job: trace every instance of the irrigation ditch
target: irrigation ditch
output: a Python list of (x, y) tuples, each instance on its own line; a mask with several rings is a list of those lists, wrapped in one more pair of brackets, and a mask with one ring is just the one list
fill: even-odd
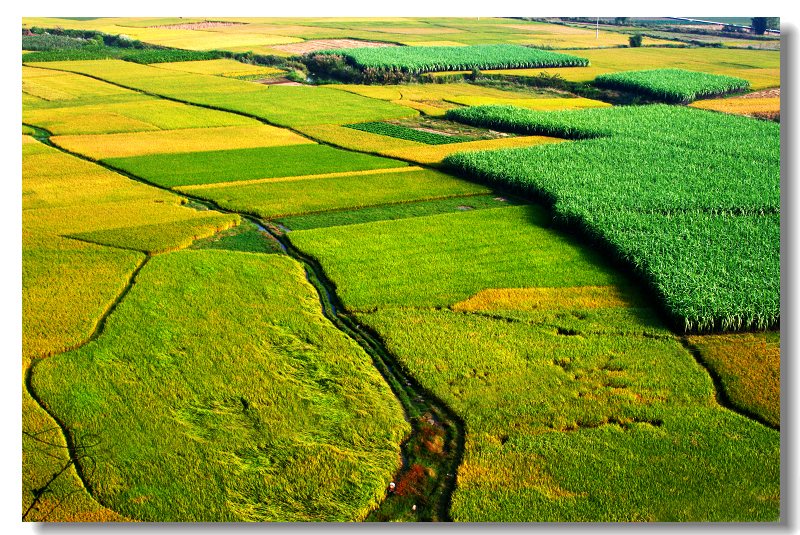
[[(456, 483), (456, 474), (464, 453), (464, 421), (443, 402), (419, 384), (388, 350), (379, 335), (362, 324), (343, 307), (335, 286), (315, 259), (305, 254), (293, 245), (280, 225), (262, 220), (256, 215), (222, 208), (210, 201), (152, 183), (133, 174), (60, 147), (50, 140), (51, 132), (33, 125), (25, 124), (33, 129), (35, 139), (66, 154), (100, 166), (135, 181), (170, 192), (194, 204), (224, 213), (237, 214), (255, 225), (278, 243), (282, 251), (304, 267), (306, 277), (317, 293), (322, 313), (335, 327), (357, 343), (371, 358), (373, 363), (403, 407), (406, 419), (411, 427), (411, 432), (401, 444), (401, 466), (381, 503), (366, 517), (365, 521), (450, 521), (450, 503)], [(32, 365), (26, 373), (26, 387), (33, 398), (60, 427), (67, 443), (71, 461), (75, 466), (84, 487), (91, 493), (91, 487), (81, 471), (78, 451), (66, 426), (45, 406), (33, 387), (31, 380), (33, 369)], [(96, 339), (102, 332), (108, 317), (128, 293), (146, 261), (136, 267), (125, 288), (100, 319), (93, 333), (82, 345)]]
[[(47, 130), (28, 124), (33, 130), (36, 139), (65, 153), (100, 166), (138, 182), (167, 191), (195, 204), (224, 213), (236, 214), (256, 225), (279, 244), (284, 253), (303, 265), (308, 281), (316, 289), (323, 315), (338, 329), (357, 343), (369, 354), (374, 364), (402, 405), (412, 431), (401, 445), (402, 466), (395, 476), (393, 490), (387, 489), (384, 500), (367, 516), (366, 521), (408, 520), (413, 521), (449, 521), (451, 498), (456, 485), (456, 473), (464, 455), (465, 427), (463, 420), (432, 393), (421, 386), (391, 353), (379, 335), (362, 324), (343, 307), (334, 283), (327, 276), (319, 262), (296, 248), (278, 223), (261, 219), (257, 214), (223, 208), (211, 201), (155, 184), (121, 169), (68, 150), (53, 143)], [(260, 117), (246, 113), (165, 96), (109, 81), (92, 75), (83, 75), (100, 81), (159, 98), (192, 106), (226, 112), (257, 120), (261, 123), (286, 129), (318, 143), (357, 153), (374, 153), (346, 148), (317, 139), (289, 127), (274, 124)], [(732, 404), (714, 370), (699, 357), (697, 350), (676, 334), (677, 338), (712, 378), (718, 403), (728, 409), (765, 425), (764, 421)], [(559, 229), (587, 247), (589, 239), (581, 234), (559, 225)], [(630, 275), (632, 269), (615, 261), (614, 265)], [(433, 167), (397, 158), (393, 158), (425, 168)], [(659, 317), (666, 319), (659, 307)]]

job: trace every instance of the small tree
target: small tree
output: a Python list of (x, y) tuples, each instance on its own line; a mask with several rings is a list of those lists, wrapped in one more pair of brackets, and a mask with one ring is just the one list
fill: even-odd
[(757, 35), (763, 35), (767, 29), (771, 18), (763, 17), (755, 17), (751, 19), (751, 25), (753, 33)]
[(641, 47), (642, 43), (642, 35), (638, 33), (637, 34), (631, 35), (629, 38), (629, 47)]

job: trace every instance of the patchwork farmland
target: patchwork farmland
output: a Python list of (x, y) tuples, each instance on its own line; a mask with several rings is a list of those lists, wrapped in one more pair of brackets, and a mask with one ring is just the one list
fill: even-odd
[(632, 18), (589, 28), (578, 19), (462, 18), (29, 18), (22, 20), (22, 520), (30, 522), (320, 522), (378, 521), (531, 522), (776, 522), (781, 521), (781, 175), (779, 38), (713, 29), (695, 39), (689, 28)]

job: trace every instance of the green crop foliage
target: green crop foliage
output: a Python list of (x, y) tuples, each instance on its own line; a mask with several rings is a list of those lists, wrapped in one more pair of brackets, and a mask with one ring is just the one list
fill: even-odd
[(401, 203), (425, 199), (484, 193), (489, 190), (485, 186), (466, 181), (440, 172), (429, 170), (401, 170), (384, 173), (357, 174), (325, 178), (264, 182), (251, 185), (234, 185), (215, 188), (190, 189), (191, 194), (213, 201), (223, 208), (251, 213), (266, 218), (394, 203)]
[(164, 187), (217, 183), (294, 176), (373, 169), (402, 167), (408, 164), (389, 159), (346, 151), (323, 145), (307, 144), (300, 145), (153, 155), (122, 158), (112, 158), (104, 160), (108, 164)]
[(94, 60), (118, 59), (143, 64), (164, 63), (171, 62), (210, 60), (221, 58), (224, 54), (218, 51), (201, 51), (170, 49), (136, 48), (122, 48), (103, 46), (78, 47), (60, 48), (27, 54), (23, 61), (29, 62), (79, 61)]
[(345, 305), (352, 310), (368, 310), (377, 306), (446, 306), (462, 300), (484, 288), (581, 285), (605, 285), (615, 280), (602, 263), (600, 255), (576, 245), (546, 228), (550, 220), (548, 210), (534, 206), (519, 206), (431, 216), (293, 232), (289, 233), (290, 240), (302, 250), (321, 260), (325, 271), (336, 284)]
[(657, 69), (653, 70), (631, 71), (600, 75), (595, 78), (594, 84), (600, 87), (630, 91), (640, 93), (669, 103), (688, 103), (700, 98), (706, 98), (736, 92), (746, 91), (749, 87), (749, 82), (743, 79), (730, 76), (691, 71), (680, 69)]
[(780, 433), (716, 406), (711, 379), (660, 321), (646, 298), (598, 257), (575, 257), (584, 252), (557, 234), (545, 209), (523, 206), (288, 233), (293, 243), (319, 260), (349, 309), (355, 309), (359, 320), (378, 333), (403, 366), (462, 417), (466, 425), (465, 457), (459, 471), (451, 512), (456, 521), (642, 521), (776, 520), (779, 513)]
[(75, 441), (92, 434), (99, 443), (93, 455), (97, 467), (84, 466), (84, 473), (100, 500), (131, 518), (154, 521), (343, 521), (360, 519), (379, 501), (400, 462), (399, 443), (408, 429), (402, 409), (363, 350), (322, 318), (316, 293), (305, 278), (302, 267), (285, 256), (209, 250), (172, 253), (152, 258), (139, 274), (136, 283), (108, 320), (102, 336), (80, 349), (42, 361), (35, 370), (32, 383), (47, 404), (69, 428)]
[(689, 330), (765, 328), (779, 323), (780, 253), (780, 149), (779, 126), (774, 123), (671, 106), (660, 105), (568, 112), (537, 112), (498, 105), (451, 111), (448, 116), (468, 123), (521, 133), (534, 133), (573, 138), (594, 138), (571, 143), (514, 149), (456, 154), (446, 159), (446, 166), (485, 181), (514, 187), (551, 204), (557, 217), (566, 223), (577, 226), (612, 249), (649, 282), (676, 323)]
[[(428, 387), (464, 418), (468, 429), (464, 462), (460, 465), (451, 513), (455, 521), (487, 522), (558, 521), (774, 521), (778, 518), (780, 434), (714, 405), (711, 379), (664, 329), (642, 337), (643, 313), (636, 309), (605, 309), (601, 322), (606, 329), (598, 333), (589, 322), (598, 320), (597, 310), (559, 309), (517, 315), (512, 321), (492, 314), (460, 314), (449, 311), (390, 308), (358, 315), (361, 320), (380, 333), (391, 351)], [(612, 332), (615, 326), (627, 335)]]
[(206, 238), (197, 240), (188, 249), (219, 249), (235, 251), (261, 253), (278, 253), (282, 252), (280, 245), (276, 240), (245, 218), (241, 224)]
[(370, 122), (364, 123), (345, 125), (349, 128), (390, 137), (414, 141), (431, 145), (437, 145), (467, 141), (470, 141), (472, 138), (461, 136), (455, 136), (440, 134), (419, 130), (404, 126), (380, 122)]
[(378, 221), (401, 219), (456, 212), (494, 208), (518, 204), (512, 199), (505, 199), (491, 195), (473, 195), (439, 199), (369, 207), (352, 210), (338, 210), (312, 214), (283, 217), (276, 219), (280, 224), (292, 230), (307, 230), (317, 228), (348, 225)]
[(458, 46), (432, 46), (357, 48), (319, 51), (313, 54), (339, 55), (345, 57), (348, 62), (362, 69), (395, 70), (414, 73), (455, 70), (486, 69), (587, 66), (589, 62), (585, 58), (512, 44), (494, 44), (490, 45)]

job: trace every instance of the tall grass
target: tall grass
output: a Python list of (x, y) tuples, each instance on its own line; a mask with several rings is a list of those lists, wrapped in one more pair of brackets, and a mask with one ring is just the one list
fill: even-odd
[(489, 182), (512, 186), (550, 203), (561, 221), (580, 227), (611, 249), (647, 279), (676, 323), (687, 330), (768, 328), (779, 323), (780, 253), (779, 211), (780, 203), (779, 126), (773, 123), (662, 105), (568, 112), (536, 112), (510, 107), (478, 107), (448, 112), (448, 117), (469, 123), (520, 133), (534, 133), (567, 137), (584, 141), (519, 149), (456, 154), (444, 160), (448, 167)]
[(340, 55), (353, 65), (361, 69), (394, 70), (418, 74), (424, 72), (439, 71), (481, 69), (587, 66), (589, 62), (584, 58), (566, 54), (511, 44), (460, 46), (432, 46), (357, 48), (319, 51), (313, 54)]
[(730, 93), (743, 91), (749, 88), (749, 82), (741, 78), (679, 69), (656, 69), (655, 70), (629, 71), (600, 75), (595, 78), (594, 84), (600, 87), (625, 90), (644, 94), (662, 101), (673, 103), (688, 103), (700, 98), (712, 97)]

